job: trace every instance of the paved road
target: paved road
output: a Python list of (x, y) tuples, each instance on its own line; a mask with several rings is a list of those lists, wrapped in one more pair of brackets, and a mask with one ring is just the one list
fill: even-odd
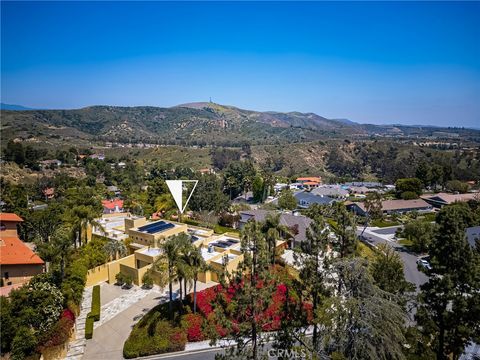
[(396, 233), (397, 229), (403, 227), (401, 226), (394, 226), (392, 227), (382, 228), (374, 230), (371, 231), (377, 234), (389, 235), (393, 235)]
[[(421, 285), (429, 280), (426, 275), (418, 270), (416, 262), (417, 260), (417, 256), (409, 252), (402, 246), (393, 241), (389, 241), (379, 236), (374, 234), (379, 232), (377, 231), (379, 230), (371, 231), (366, 230), (363, 236), (369, 241), (375, 245), (378, 245), (382, 243), (386, 243), (394, 248), (399, 254), (404, 264), (404, 272), (406, 280), (410, 282), (415, 284), (418, 290), (420, 285)], [(391, 234), (391, 229), (390, 232), (383, 232), (384, 235)], [(362, 230), (357, 230), (357, 234), (360, 235)], [(389, 230), (387, 229), (379, 229), (382, 230)]]

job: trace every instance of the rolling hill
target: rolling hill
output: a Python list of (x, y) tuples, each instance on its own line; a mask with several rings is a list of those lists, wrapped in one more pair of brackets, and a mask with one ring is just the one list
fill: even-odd
[(252, 144), (298, 143), (322, 139), (356, 136), (367, 136), (373, 134), (395, 135), (410, 134), (428, 135), (440, 128), (424, 127), (361, 125), (350, 121), (328, 119), (313, 113), (287, 112), (259, 112), (211, 103), (190, 103), (167, 108), (145, 106), (133, 107), (101, 106), (92, 106), (80, 109), (58, 110), (1, 111), (1, 138), (3, 143), (12, 138), (32, 139), (36, 141), (65, 142), (72, 143), (90, 141), (135, 142), (189, 145), (211, 144), (229, 146), (237, 146), (247, 141)]

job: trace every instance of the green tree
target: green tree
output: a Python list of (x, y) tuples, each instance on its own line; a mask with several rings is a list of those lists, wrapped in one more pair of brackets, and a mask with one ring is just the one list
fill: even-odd
[(125, 242), (113, 239), (109, 239), (107, 243), (104, 246), (104, 250), (111, 260), (117, 260), (119, 256), (122, 257), (126, 255), (127, 253), (127, 248), (124, 243)]
[(224, 194), (221, 180), (214, 174), (206, 174), (199, 177), (197, 186), (189, 202), (189, 208), (194, 211), (212, 211), (217, 214), (227, 209), (229, 204), (228, 196)]
[(370, 271), (375, 284), (382, 290), (402, 297), (407, 293), (415, 290), (415, 287), (410, 283), (405, 280), (404, 273), (403, 263), (400, 257), (391, 246), (384, 244), (380, 244), (373, 260), (370, 265)]
[(364, 263), (358, 258), (337, 261), (334, 266), (335, 273), (339, 274), (339, 278), (342, 283), (341, 292), (327, 302), (323, 308), (322, 315), (324, 330), (323, 348), (330, 354), (337, 356), (341, 355), (347, 359), (404, 359), (403, 346), (405, 342), (404, 331), (404, 326), (406, 319), (406, 314), (400, 305), (391, 299), (391, 294), (384, 292), (375, 285)]
[(398, 236), (403, 237), (409, 240), (412, 244), (411, 249), (416, 252), (421, 253), (426, 252), (436, 233), (437, 228), (436, 224), (420, 219), (418, 219), (407, 223), (399, 232)]
[(465, 228), (472, 225), (476, 218), (466, 203), (456, 203), (445, 207), (437, 215), (438, 230), (429, 247), (430, 261), (432, 269), (428, 271), (429, 281), (421, 286), (421, 292), (419, 296), (419, 305), (416, 318), (421, 330), (424, 335), (434, 339), (432, 343), (438, 360), (442, 360), (451, 357), (458, 359), (467, 344), (479, 335), (480, 313), (480, 300), (479, 257), (479, 253), (471, 248), (465, 237)]
[(69, 257), (69, 254), (72, 247), (72, 235), (70, 230), (66, 226), (62, 226), (57, 228), (53, 234), (49, 238), (49, 242), (46, 243), (44, 242), (37, 243), (37, 251), (42, 259), (49, 262), (53, 265), (58, 264), (60, 268), (60, 279), (63, 279), (64, 277), (66, 262)]
[(3, 354), (10, 352), (13, 339), (15, 336), (16, 331), (15, 324), (15, 317), (12, 311), (12, 307), (8, 297), (0, 296), (0, 318), (1, 328), (0, 347), (0, 353)]
[(255, 202), (263, 202), (264, 198), (264, 188), (265, 186), (263, 178), (258, 175), (253, 178), (252, 187), (253, 194), (253, 198)]
[(332, 208), (333, 221), (330, 224), (336, 236), (336, 240), (334, 242), (334, 248), (338, 251), (341, 258), (342, 258), (354, 255), (356, 250), (357, 245), (356, 224), (354, 216), (348, 212), (344, 204), (340, 203), (335, 203)]
[(374, 219), (382, 219), (383, 217), (382, 202), (382, 198), (380, 194), (376, 192), (372, 192), (367, 195), (364, 203), (365, 207), (367, 213), (369, 218)]
[(194, 313), (196, 313), (197, 307), (197, 288), (198, 276), (200, 273), (205, 271), (207, 266), (199, 248), (194, 247), (196, 246), (191, 245), (184, 254), (184, 261), (189, 267), (192, 275), (193, 281), (193, 286), (194, 294), (193, 298), (194, 306)]
[(468, 184), (460, 181), (458, 180), (451, 180), (446, 183), (446, 190), (452, 192), (464, 193), (468, 192), (469, 188)]
[(169, 289), (169, 313), (173, 316), (172, 306), (173, 298), (173, 283), (177, 278), (176, 266), (176, 262), (178, 261), (180, 249), (179, 243), (185, 235), (183, 234), (168, 237), (161, 245), (161, 248), (163, 252), (162, 257), (161, 255), (157, 261), (165, 261), (167, 268), (167, 274)]
[(297, 203), (296, 199), (292, 193), (289, 189), (286, 189), (282, 190), (278, 198), (278, 205), (281, 209), (292, 210), (296, 208), (297, 207)]
[(299, 275), (303, 288), (303, 296), (312, 303), (313, 323), (312, 347), (316, 352), (319, 348), (319, 320), (318, 313), (323, 300), (330, 294), (325, 286), (325, 278), (328, 265), (327, 253), (327, 249), (329, 241), (329, 231), (325, 220), (321, 217), (317, 216), (313, 220), (306, 232), (307, 241), (300, 242), (300, 250), (294, 253), (295, 266), (299, 268)]
[(265, 237), (267, 243), (268, 249), (268, 253), (270, 257), (272, 266), (275, 262), (276, 252), (276, 242), (282, 239), (286, 240), (292, 237), (292, 234), (290, 229), (280, 223), (280, 214), (268, 214), (265, 220), (261, 225), (261, 230)]
[(403, 179), (398, 179), (395, 183), (395, 187), (397, 196), (398, 198), (402, 198), (402, 194), (407, 192), (410, 193), (414, 193), (418, 196), (417, 197), (421, 195), (423, 190), (423, 184), (421, 180), (417, 178), (401, 178)]
[[(235, 342), (235, 346), (226, 348), (225, 353), (217, 357), (226, 359), (239, 358), (259, 359), (261, 350), (269, 339), (261, 335), (262, 327), (272, 320), (259, 316), (271, 305), (273, 295), (276, 290), (276, 284), (273, 280), (269, 266), (269, 257), (267, 251), (267, 245), (259, 223), (250, 220), (245, 226), (241, 238), (241, 249), (244, 259), (233, 274), (226, 274), (220, 277), (222, 284), (225, 288), (229, 286), (235, 288), (231, 301), (233, 306), (227, 307), (223, 295), (219, 294), (217, 299), (222, 306), (216, 308), (215, 314), (221, 323), (231, 330), (236, 329), (229, 334)], [(234, 323), (229, 319), (236, 319)]]

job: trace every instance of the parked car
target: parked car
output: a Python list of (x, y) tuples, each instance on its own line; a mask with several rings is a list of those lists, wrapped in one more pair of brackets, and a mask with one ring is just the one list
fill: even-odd
[(417, 259), (417, 265), (420, 267), (422, 267), (428, 270), (431, 270), (432, 268), (430, 264), (426, 258), (421, 258)]

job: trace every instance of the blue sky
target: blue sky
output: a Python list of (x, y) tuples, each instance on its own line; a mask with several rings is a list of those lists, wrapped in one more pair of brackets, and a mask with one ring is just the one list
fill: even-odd
[(480, 3), (417, 2), (307, 2), (303, 3), (275, 2), (202, 3), (130, 2), (1, 2), (1, 98), (4, 103), (47, 108), (76, 108), (95, 104), (171, 106), (191, 101), (212, 101), (248, 109), (313, 112), (331, 118), (347, 118), (358, 122), (383, 123), (427, 124), (453, 126), (479, 126), (480, 117)]

